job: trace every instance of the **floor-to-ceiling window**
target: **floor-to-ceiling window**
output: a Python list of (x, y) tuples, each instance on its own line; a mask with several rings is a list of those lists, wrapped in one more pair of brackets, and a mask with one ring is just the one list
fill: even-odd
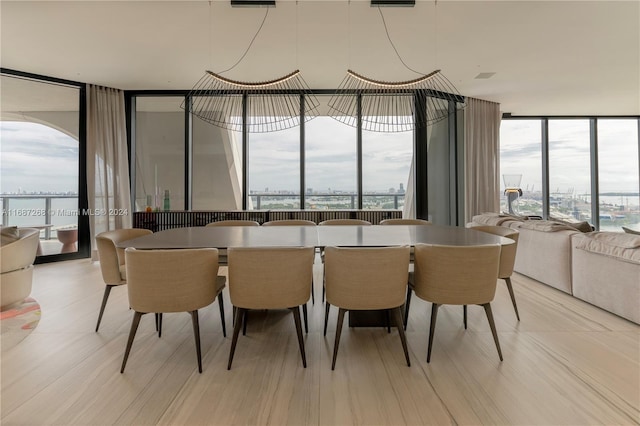
[(620, 231), (623, 226), (640, 231), (640, 189), (639, 154), (638, 119), (599, 119), (597, 123), (599, 192), (598, 197), (600, 230)]
[(0, 156), (0, 199), (2, 203), (1, 224), (7, 226), (28, 226), (40, 229), (39, 260), (43, 261), (87, 255), (86, 238), (79, 238), (86, 233), (86, 221), (82, 221), (86, 199), (82, 200), (81, 176), (85, 163), (80, 161), (83, 150), (83, 131), (81, 123), (80, 98), (84, 92), (82, 83), (65, 82), (40, 76), (28, 76), (23, 73), (3, 72), (1, 79)]
[(549, 213), (550, 217), (564, 220), (571, 219), (580, 221), (591, 220), (591, 191), (590, 150), (590, 124), (588, 119), (550, 119), (548, 123), (549, 145)]
[(135, 104), (135, 155), (131, 158), (135, 158), (135, 211), (142, 211), (149, 207), (153, 210), (185, 210), (185, 121), (184, 110), (180, 107), (184, 97), (154, 96), (137, 96)]
[[(522, 215), (536, 215), (541, 216), (543, 212), (542, 169), (541, 119), (526, 119), (520, 120), (514, 119), (512, 120), (502, 120), (500, 130), (500, 175), (501, 188), (500, 209), (505, 212), (509, 212), (511, 207), (511, 213)], [(504, 193), (508, 186), (515, 189), (519, 187), (522, 191), (522, 195), (512, 199), (511, 206), (509, 204), (508, 193)]]
[[(600, 230), (621, 231), (623, 226), (640, 231), (640, 182), (639, 159), (640, 141), (638, 129), (640, 119), (636, 117), (626, 118), (589, 117), (563, 118), (543, 117), (529, 118), (504, 118), (501, 124), (501, 173), (521, 177), (522, 196), (514, 203), (515, 213), (523, 215), (537, 215), (546, 216), (570, 221), (588, 221)], [(543, 172), (548, 174), (547, 198), (544, 189)], [(508, 211), (506, 196), (502, 198), (501, 211)], [(549, 147), (546, 164), (543, 155), (545, 145)], [(593, 193), (593, 188), (597, 188), (597, 193)]]

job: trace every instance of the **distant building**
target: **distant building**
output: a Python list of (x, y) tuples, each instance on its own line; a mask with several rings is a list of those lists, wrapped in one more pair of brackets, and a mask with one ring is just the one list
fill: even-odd
[(398, 193), (405, 193), (404, 186), (403, 188), (403, 183), (400, 183), (399, 186)]

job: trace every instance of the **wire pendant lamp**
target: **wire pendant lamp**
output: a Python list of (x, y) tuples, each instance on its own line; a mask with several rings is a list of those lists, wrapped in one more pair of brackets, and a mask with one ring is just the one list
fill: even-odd
[[(416, 126), (424, 126), (445, 119), (450, 113), (447, 101), (455, 101), (460, 108), (463, 97), (459, 95), (453, 84), (438, 69), (420, 78), (399, 82), (388, 82), (371, 79), (349, 69), (336, 94), (332, 96), (328, 104), (331, 110), (330, 116), (341, 122), (354, 127), (358, 127), (358, 116), (361, 120), (363, 130), (379, 132), (400, 132), (413, 130)], [(424, 95), (416, 98), (415, 93), (421, 93)]]
[[(230, 79), (210, 71), (206, 71), (204, 76), (199, 80), (189, 94), (190, 103), (185, 101), (184, 108), (201, 119), (219, 127), (235, 131), (242, 131), (245, 125), (248, 132), (257, 133), (279, 131), (300, 125), (302, 109), (305, 122), (315, 117), (319, 103), (302, 77), (298, 69), (291, 73), (275, 80), (260, 82), (243, 82)], [(247, 104), (246, 123), (243, 124), (243, 104), (246, 100)]]

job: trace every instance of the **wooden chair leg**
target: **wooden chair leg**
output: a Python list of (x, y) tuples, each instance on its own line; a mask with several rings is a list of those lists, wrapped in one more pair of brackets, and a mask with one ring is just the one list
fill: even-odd
[(230, 352), (228, 363), (228, 370), (230, 370), (232, 363), (234, 355), (239, 334), (241, 326), (242, 326), (244, 313), (245, 309), (241, 308), (236, 308), (236, 312), (234, 325), (234, 329), (232, 338), (232, 342)]
[(95, 331), (98, 332), (98, 331), (101, 321), (111, 290), (114, 286), (115, 285), (106, 285), (100, 310)]
[(518, 310), (516, 302), (512, 284), (510, 278), (511, 277), (508, 277), (504, 279), (508, 289), (512, 303), (513, 306), (515, 311), (516, 316), (518, 321), (520, 321), (519, 313)]
[(463, 305), (463, 318), (464, 328), (466, 331), (467, 327), (467, 305)]
[(219, 306), (221, 322), (222, 326), (223, 333), (223, 337), (227, 338), (226, 337), (226, 325), (225, 321), (224, 304), (222, 294), (221, 292), (217, 297), (218, 297)]
[(412, 291), (411, 287), (407, 286), (407, 292), (405, 308), (404, 315), (404, 329), (406, 330), (407, 328), (409, 312), (411, 298), (412, 296)]
[(293, 312), (294, 321), (295, 323), (297, 336), (298, 338), (299, 348), (304, 368), (307, 368), (305, 350), (301, 324), (299, 307), (297, 305), (296, 307), (290, 308)]
[(438, 309), (439, 305), (433, 302), (432, 307), (430, 327), (428, 347), (427, 358), (427, 363), (431, 362), (430, 361), (431, 354), (434, 334), (437, 316)]
[(309, 334), (308, 333), (308, 316), (307, 307), (306, 303), (302, 305), (303, 317), (304, 321), (305, 333)]
[(131, 327), (127, 343), (123, 360), (120, 373), (123, 374), (126, 364), (132, 345), (137, 330), (139, 325), (140, 320), (143, 314), (136, 311), (133, 318)]
[(335, 334), (335, 339), (333, 355), (332, 366), (332, 370), (334, 370), (336, 361), (340, 338), (345, 312), (348, 310), (341, 308), (339, 308), (337, 323)]
[(197, 358), (198, 365), (198, 369), (199, 373), (202, 373), (201, 347), (198, 311), (196, 310), (189, 312), (191, 313), (193, 329), (195, 341)]
[(393, 308), (394, 320), (399, 333), (407, 364), (407, 366), (411, 367), (410, 361), (407, 344), (402, 319), (402, 307), (398, 307), (394, 309)]
[(324, 327), (324, 331), (323, 335), (326, 336), (328, 321), (330, 308), (330, 304), (327, 302), (325, 302), (325, 310)]
[(487, 318), (489, 322), (493, 337), (499, 356), (500, 361), (503, 361), (503, 358), (500, 346), (496, 329), (494, 319), (492, 313), (491, 307), (489, 303), (482, 305), (484, 307)]

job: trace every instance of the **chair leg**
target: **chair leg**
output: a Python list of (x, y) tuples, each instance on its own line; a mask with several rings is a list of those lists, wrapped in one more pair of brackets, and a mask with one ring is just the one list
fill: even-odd
[(155, 329), (157, 333), (159, 330), (159, 314), (157, 313), (154, 314), (155, 324)]
[(402, 307), (398, 307), (393, 309), (394, 318), (395, 324), (398, 329), (407, 364), (407, 366), (411, 367), (410, 361), (407, 344), (402, 319)]
[(323, 335), (326, 336), (328, 322), (330, 307), (331, 305), (327, 302), (325, 302), (325, 310), (324, 327), (324, 331)]
[(406, 330), (407, 328), (409, 312), (411, 298), (412, 296), (412, 291), (411, 287), (407, 286), (407, 292), (405, 308), (404, 317), (404, 329)]
[(336, 361), (340, 338), (345, 312), (348, 310), (341, 308), (339, 308), (338, 318), (337, 323), (335, 334), (335, 339), (333, 355), (332, 366), (332, 370), (334, 370)]
[(431, 362), (430, 361), (431, 354), (434, 334), (437, 316), (438, 309), (439, 305), (433, 302), (432, 306), (431, 319), (429, 337), (428, 348), (427, 359), (427, 363)]
[(232, 342), (230, 352), (228, 363), (228, 370), (230, 370), (232, 363), (240, 330), (241, 326), (243, 322), (243, 318), (245, 309), (241, 308), (236, 308), (236, 312), (234, 325), (234, 329), (232, 338)]
[(314, 287), (314, 283), (312, 278), (311, 287), (311, 293), (312, 305), (316, 304), (315, 303)]
[(201, 347), (200, 335), (199, 322), (198, 311), (194, 309), (191, 313), (193, 329), (196, 347), (197, 360), (198, 364), (198, 369), (199, 373), (202, 373)]
[(222, 294), (221, 292), (217, 297), (218, 297), (219, 307), (220, 311), (220, 315), (223, 333), (223, 337), (227, 338), (226, 337), (226, 327), (224, 309), (224, 304)]
[(482, 305), (484, 307), (486, 315), (490, 325), (493, 337), (499, 356), (500, 361), (503, 361), (503, 358), (497, 334), (490, 304), (487, 303)]
[(391, 332), (390, 323), (390, 314), (388, 309), (386, 310), (385, 311), (385, 317), (386, 321), (387, 331), (389, 333)]
[(467, 327), (467, 305), (463, 305), (463, 318), (464, 328), (466, 331)]
[(243, 309), (242, 321), (243, 327), (243, 336), (247, 335), (246, 334), (247, 325), (248, 319), (248, 309)]
[(234, 305), (232, 308), (232, 326), (235, 326), (236, 312), (236, 308)]
[(160, 339), (162, 332), (162, 327), (163, 315), (162, 313), (158, 313), (157, 316), (157, 320), (158, 324), (157, 328), (158, 328), (158, 336)]
[(508, 277), (504, 279), (508, 289), (510, 296), (515, 312), (518, 321), (520, 321), (520, 319), (518, 310), (516, 302), (512, 284), (510, 278), (511, 277)]
[(115, 286), (113, 285), (106, 285), (100, 310), (95, 331), (98, 332), (99, 327), (106, 305), (108, 299), (112, 288)]
[(143, 313), (135, 311), (131, 327), (127, 343), (123, 360), (120, 373), (123, 374), (126, 364), (132, 345), (139, 323)]
[(308, 333), (308, 316), (307, 307), (306, 303), (302, 305), (303, 316), (305, 329), (305, 333), (309, 334)]
[(305, 350), (301, 324), (299, 307), (289, 308), (292, 310), (294, 319), (299, 346), (299, 348), (304, 368), (307, 368)]

